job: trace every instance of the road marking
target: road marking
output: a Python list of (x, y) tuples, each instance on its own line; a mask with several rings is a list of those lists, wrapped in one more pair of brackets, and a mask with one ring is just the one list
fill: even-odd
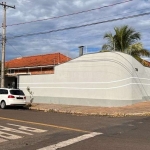
[(4, 142), (8, 141), (7, 140), (0, 138), (0, 143)]
[(42, 123), (34, 122), (27, 121), (14, 119), (2, 117), (0, 117), (0, 119), (5, 120), (7, 120), (12, 121), (25, 123), (37, 125), (49, 127), (61, 129), (73, 131), (85, 133), (92, 133), (89, 131), (82, 130), (80, 129), (72, 128), (61, 126), (54, 125), (50, 124), (46, 124)]
[(46, 132), (48, 130), (45, 130), (34, 128), (29, 127), (20, 125), (13, 124), (7, 123), (9, 125), (20, 127), (17, 129), (27, 131), (31, 132), (38, 133)]
[(37, 150), (54, 150), (65, 147), (78, 142), (91, 138), (96, 136), (102, 134), (102, 133), (93, 132), (89, 134), (85, 134), (81, 136), (75, 138), (60, 142), (56, 144), (52, 145), (39, 149)]
[(0, 131), (0, 137), (11, 140), (22, 138), (21, 136), (16, 135), (4, 132)]
[(22, 131), (11, 128), (6, 127), (4, 126), (0, 126), (0, 131), (5, 131), (17, 133), (25, 134), (29, 135), (33, 135), (33, 134)]
[[(33, 128), (25, 126), (13, 124), (7, 123), (9, 125), (13, 126), (17, 126), (19, 130), (3, 126), (0, 125), (0, 138), (1, 136), (0, 141), (0, 143), (5, 142), (8, 140), (12, 140), (21, 138), (24, 136), (19, 136), (14, 134), (6, 133), (8, 132), (12, 132), (21, 134), (34, 135), (31, 133), (27, 133), (29, 132), (40, 133), (48, 131), (46, 130), (39, 129), (37, 128)], [(2, 131), (7, 131), (5, 132)], [(24, 131), (29, 131), (27, 132)]]

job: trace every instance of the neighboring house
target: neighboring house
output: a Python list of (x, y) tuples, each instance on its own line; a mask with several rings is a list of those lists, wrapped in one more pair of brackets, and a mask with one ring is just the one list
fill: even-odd
[(54, 68), (56, 65), (64, 63), (72, 59), (60, 53), (54, 53), (52, 54), (38, 55), (34, 56), (22, 57), (7, 61), (5, 64), (5, 66), (7, 69), (7, 73), (5, 77), (5, 87), (11, 87), (18, 88), (19, 81), (18, 79), (20, 75), (34, 75), (49, 74), (53, 74), (54, 72)]
[(150, 67), (150, 62), (149, 61), (143, 60), (142, 63), (145, 67)]
[(6, 67), (8, 71), (7, 74), (9, 76), (14, 76), (24, 74), (36, 75), (39, 74), (53, 74), (54, 72), (54, 66), (60, 64), (61, 64), (70, 60), (72, 59), (60, 53), (54, 53), (52, 54), (38, 55), (25, 57), (21, 57), (11, 60), (10, 60), (5, 63), (5, 67)]

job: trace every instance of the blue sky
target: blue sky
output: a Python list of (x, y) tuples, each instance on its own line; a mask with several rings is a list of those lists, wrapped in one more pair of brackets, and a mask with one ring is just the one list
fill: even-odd
[[(24, 22), (28, 22), (41, 19), (45, 19), (58, 16), (66, 15), (82, 11), (88, 10), (126, 1), (127, 0), (61, 0), (5, 0), (8, 5), (16, 6), (16, 9), (7, 8), (7, 32), (6, 55), (6, 61), (17, 57), (43, 54), (59, 52), (64, 54), (72, 58), (79, 56), (78, 47), (82, 45), (85, 46), (84, 53), (88, 53), (97, 52), (101, 50), (102, 45), (106, 43), (106, 40), (102, 38), (106, 32), (113, 32), (113, 28), (117, 26), (128, 25), (142, 34), (141, 41), (139, 41), (143, 43), (144, 48), (150, 50), (150, 15), (143, 16), (136, 18), (122, 20), (89, 26), (81, 28), (74, 29), (40, 35), (30, 36), (11, 39), (10, 38), (18, 35), (41, 32), (56, 30), (62, 28), (66, 28), (74, 26), (79, 26), (85, 24), (90, 24), (90, 23), (103, 21), (143, 13), (150, 12), (150, 0), (134, 0), (130, 2), (124, 3), (117, 5), (91, 11), (87, 12), (55, 19), (50, 19), (43, 21), (35, 22), (19, 25), (13, 25), (15, 24)], [(3, 11), (3, 7), (1, 7), (0, 12), (1, 16), (0, 21), (2, 24)]]

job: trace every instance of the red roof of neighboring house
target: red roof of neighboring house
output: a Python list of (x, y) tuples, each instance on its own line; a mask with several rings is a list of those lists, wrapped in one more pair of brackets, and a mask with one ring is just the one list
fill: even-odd
[(146, 60), (143, 60), (142, 63), (144, 66), (149, 67), (150, 67), (150, 62)]
[(38, 55), (34, 56), (22, 57), (11, 60), (6, 62), (5, 65), (8, 68), (14, 68), (29, 67), (41, 66), (54, 65), (66, 62), (72, 59), (60, 53), (54, 53), (52, 54)]

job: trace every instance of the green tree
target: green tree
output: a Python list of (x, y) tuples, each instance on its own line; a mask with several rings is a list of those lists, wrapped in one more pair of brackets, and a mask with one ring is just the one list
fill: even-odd
[(129, 53), (136, 59), (144, 65), (147, 66), (148, 65), (146, 61), (141, 58), (141, 56), (145, 56), (149, 57), (150, 56), (150, 52), (148, 50), (144, 49), (142, 43), (137, 43), (130, 45), (128, 49)]
[(129, 28), (126, 24), (125, 26), (119, 27), (115, 27), (114, 29), (115, 33), (114, 35), (111, 33), (106, 33), (104, 36), (105, 40), (106, 38), (108, 42), (102, 46), (102, 51), (111, 51), (109, 50), (119, 51), (130, 54), (131, 55), (136, 59), (141, 62), (143, 62), (143, 59), (142, 61), (141, 56), (150, 56), (150, 52), (148, 50), (144, 49), (141, 43), (137, 41), (141, 39), (141, 36), (139, 32), (136, 32), (133, 28)]
[(102, 50), (106, 50), (110, 51), (111, 50), (115, 50), (115, 35), (114, 35), (111, 33), (106, 33), (104, 36), (104, 38), (108, 40), (108, 43), (103, 45), (102, 48)]

